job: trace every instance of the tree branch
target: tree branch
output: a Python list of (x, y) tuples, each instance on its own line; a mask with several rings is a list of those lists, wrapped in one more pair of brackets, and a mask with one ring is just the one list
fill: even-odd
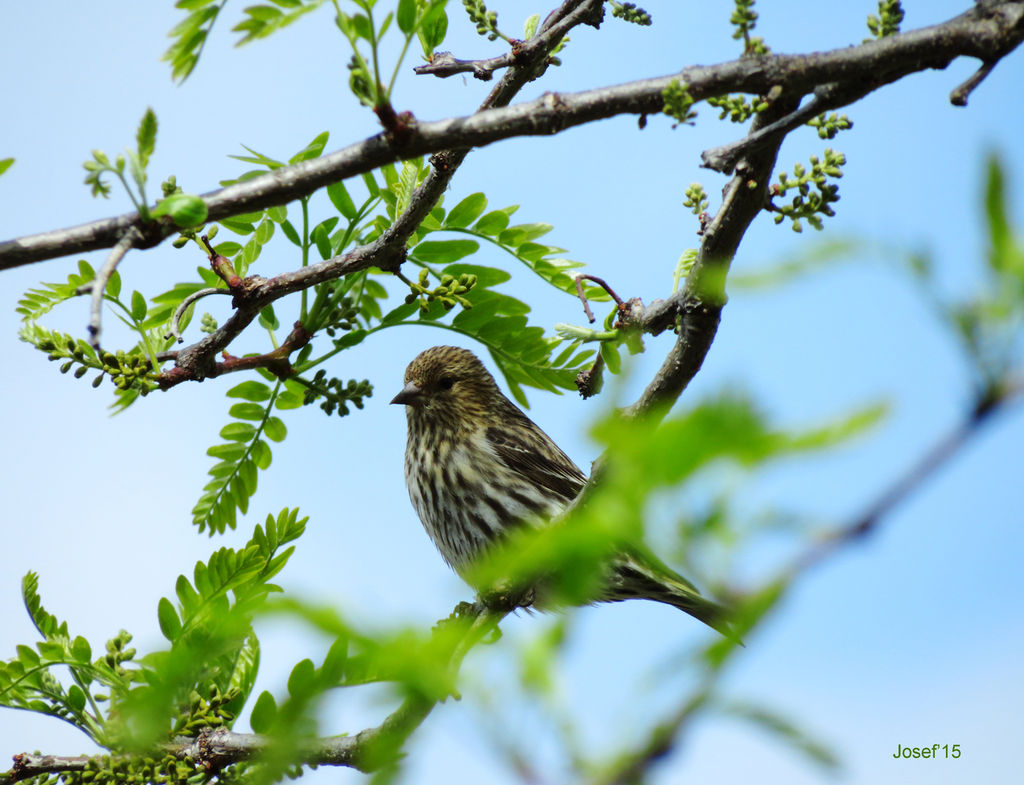
[[(770, 142), (763, 138), (749, 149), (736, 167), (736, 173), (726, 187), (721, 207), (705, 228), (696, 259), (682, 287), (666, 301), (656, 303), (627, 319), (646, 331), (655, 334), (674, 325), (678, 332), (678, 337), (658, 372), (635, 403), (626, 409), (625, 414), (634, 417), (644, 415), (663, 417), (700, 368), (716, 334), (725, 297), (725, 279), (732, 260), (746, 230), (767, 201), (769, 180), (783, 136), (773, 135)], [(780, 116), (785, 117), (793, 111), (798, 99), (781, 97), (768, 110), (756, 116), (749, 137), (757, 137), (763, 128), (771, 128)]]
[[(675, 74), (571, 94), (546, 94), (537, 100), (508, 107), (497, 103), (470, 116), (425, 123), (412, 122), (399, 139), (386, 131), (325, 156), (286, 167), (204, 195), (210, 221), (286, 203), (308, 195), (322, 187), (377, 168), (389, 162), (450, 149), (469, 149), (511, 137), (553, 134), (578, 125), (622, 114), (644, 115), (662, 112), (662, 91), (674, 81), (684, 81), (695, 101), (732, 92), (765, 95), (776, 85), (783, 85), (789, 95), (805, 95), (823, 84), (870, 84), (876, 88), (919, 70), (946, 67), (955, 57), (968, 56), (994, 63), (1018, 46), (1024, 38), (1024, 0), (996, 0), (980, 4), (944, 23), (850, 47), (812, 54), (746, 57), (712, 66), (690, 66)], [(131, 225), (143, 236), (134, 247), (149, 248), (175, 232), (169, 221), (143, 223), (136, 212), (77, 226), (0, 242), (0, 270), (53, 258), (112, 247)], [(562, 11), (555, 22), (521, 47), (527, 55), (557, 35), (558, 41), (573, 24), (594, 23), (600, 5), (588, 1), (563, 3), (574, 11)]]
[(474, 77), (482, 81), (489, 81), (494, 71), (511, 66), (515, 61), (516, 53), (512, 51), (494, 57), (477, 60), (465, 60), (454, 57), (450, 52), (435, 52), (429, 63), (414, 67), (414, 72), (420, 75), (433, 75), (443, 79), (459, 73), (472, 72)]
[(90, 316), (88, 326), (91, 346), (98, 350), (101, 330), (101, 319), (103, 296), (108, 282), (118, 266), (131, 247), (141, 239), (139, 232), (133, 227), (129, 227), (124, 236), (119, 239), (91, 283), (90, 292)]
[(744, 155), (779, 143), (785, 135), (826, 111), (855, 102), (874, 89), (874, 85), (859, 84), (842, 86), (834, 82), (815, 89), (813, 99), (798, 109), (736, 142), (706, 150), (701, 154), (702, 166), (731, 175), (739, 161)]
[(807, 551), (799, 556), (785, 572), (790, 578), (820, 563), (841, 547), (866, 538), (877, 529), (879, 522), (953, 459), (982, 429), (993, 416), (1017, 402), (1024, 391), (1024, 384), (1007, 384), (994, 396), (982, 398), (965, 418), (940, 439), (888, 487), (858, 516), (833, 531)]

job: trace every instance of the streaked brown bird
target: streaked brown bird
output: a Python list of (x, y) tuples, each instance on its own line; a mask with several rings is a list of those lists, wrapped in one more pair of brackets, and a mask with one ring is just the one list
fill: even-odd
[[(438, 346), (423, 351), (406, 367), (404, 387), (390, 403), (406, 405), (408, 432), (404, 474), (412, 502), (428, 534), (449, 565), (465, 579), (470, 564), (509, 531), (525, 522), (546, 521), (562, 512), (586, 485), (587, 477), (560, 448), (501, 391), (490, 373), (472, 351), (450, 346)], [(637, 553), (620, 553), (611, 560), (604, 588), (596, 601), (648, 599), (672, 605), (731, 637), (724, 608), (701, 596), (690, 582), (653, 558)]]

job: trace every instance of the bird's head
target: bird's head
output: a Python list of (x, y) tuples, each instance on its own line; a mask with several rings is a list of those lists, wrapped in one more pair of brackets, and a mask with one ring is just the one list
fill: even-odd
[(405, 386), (390, 402), (407, 406), (410, 418), (425, 418), (448, 421), (452, 423), (488, 421), (496, 405), (505, 400), (492, 376), (478, 358), (468, 350), (451, 346), (438, 346), (422, 351), (407, 367), (404, 378)]

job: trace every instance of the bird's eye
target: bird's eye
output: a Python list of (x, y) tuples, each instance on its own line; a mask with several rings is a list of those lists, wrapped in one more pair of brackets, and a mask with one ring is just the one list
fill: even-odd
[(453, 386), (455, 381), (453, 377), (449, 376), (443, 376), (438, 382), (438, 388), (441, 390), (450, 390)]

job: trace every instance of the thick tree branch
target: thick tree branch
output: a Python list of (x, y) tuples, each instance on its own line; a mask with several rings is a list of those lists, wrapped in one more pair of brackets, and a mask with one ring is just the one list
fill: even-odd
[[(970, 56), (992, 64), (1016, 48), (1024, 37), (1024, 0), (997, 0), (979, 4), (947, 22), (856, 46), (812, 54), (748, 57), (712, 66), (691, 66), (671, 75), (570, 94), (547, 94), (532, 102), (483, 110), (469, 116), (425, 123), (412, 122), (399, 139), (386, 131), (320, 158), (286, 167), (204, 195), (211, 221), (288, 202), (309, 195), (323, 186), (372, 170), (389, 162), (450, 149), (466, 149), (517, 136), (553, 134), (574, 126), (622, 114), (655, 114), (663, 109), (662, 91), (675, 80), (684, 81), (695, 101), (734, 92), (765, 95), (778, 84), (790, 95), (805, 95), (826, 84), (881, 86), (927, 68), (945, 68), (955, 57)], [(0, 243), (0, 270), (58, 257), (112, 247), (133, 225), (143, 237), (134, 247), (153, 247), (175, 231), (168, 221), (143, 224), (135, 212), (70, 228), (41, 233)], [(587, 20), (564, 11), (550, 27), (522, 45), (527, 54), (546, 31), (561, 37), (574, 23), (593, 22), (596, 16), (589, 1), (578, 9), (591, 14)]]

